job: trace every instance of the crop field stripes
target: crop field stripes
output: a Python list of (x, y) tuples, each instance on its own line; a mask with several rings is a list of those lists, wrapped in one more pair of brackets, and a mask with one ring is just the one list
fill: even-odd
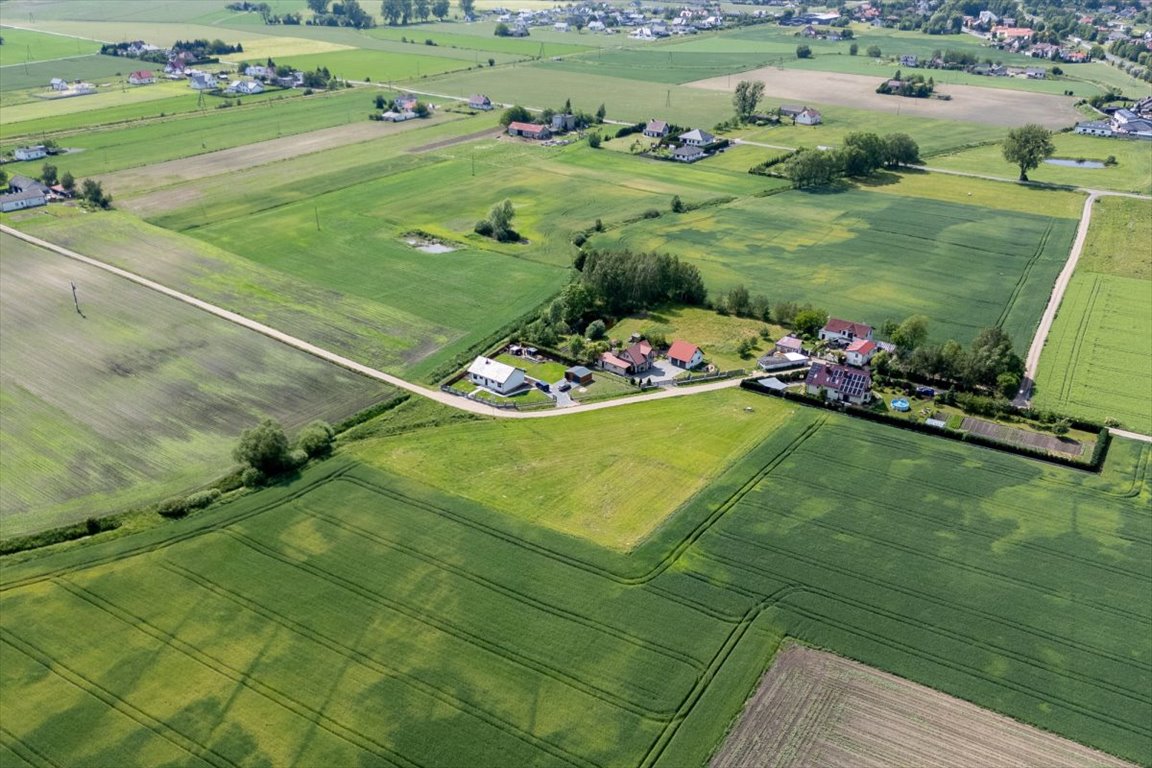
[(306, 515), (329, 524), (391, 550), (426, 563), (440, 570), (522, 603), (542, 612), (581, 625), (612, 638), (660, 655), (693, 668), (699, 672), (704, 670), (704, 663), (672, 647), (650, 640), (576, 612), (537, 599), (523, 591), (501, 584), (380, 534), (315, 510), (304, 507), (300, 510)]
[(166, 562), (161, 567), (212, 593), (264, 618), (305, 639), (323, 646), (376, 673), (399, 681), (419, 692), (451, 707), (464, 714), (478, 719), (521, 740), (571, 765), (595, 768), (597, 764), (522, 729), (513, 723), (473, 702), (461, 698), (449, 690), (402, 671), (376, 658), (343, 643), (336, 639), (298, 622), (266, 606), (251, 600), (213, 581), (207, 577), (174, 563)]
[[(996, 624), (1001, 624), (1038, 639), (1063, 645), (1078, 651), (1102, 657), (1122, 665), (1134, 665), (1152, 672), (1152, 663), (1120, 655), (1066, 638), (1053, 636), (1051, 633), (1014, 620), (956, 602), (936, 597), (926, 592), (868, 576), (863, 572), (802, 555), (762, 542), (755, 542), (722, 532), (717, 532), (718, 536), (758, 549), (767, 551), (803, 562), (822, 570), (840, 574), (856, 581), (901, 594), (954, 611), (965, 613)], [(736, 568), (785, 580), (787, 576), (760, 565), (755, 566), (739, 559), (709, 551), (700, 553), (706, 557)], [(1144, 691), (1131, 691), (1117, 685), (1117, 690), (1129, 693), (1140, 700), (1152, 704), (1152, 696)], [(970, 641), (979, 642), (995, 648), (1010, 656), (1016, 653), (980, 638), (963, 636)], [(1094, 678), (1088, 678), (1087, 683), (1109, 685)], [(1048, 670), (1048, 665), (1037, 663)]]
[(0, 723), (0, 743), (26, 762), (38, 768), (64, 768), (60, 764), (52, 760), (42, 752), (18, 737)]
[[(806, 592), (858, 608), (879, 616), (972, 646), (991, 648), (1004, 656), (1061, 677), (1065, 677), (1108, 690), (1125, 698), (1152, 705), (1152, 699), (1146, 691), (1138, 691), (1097, 677), (1058, 668), (1044, 661), (1018, 652), (980, 636), (966, 634), (895, 612), (861, 600), (848, 600), (836, 593), (811, 584), (797, 587)], [(1133, 663), (1130, 659), (1120, 657), (1103, 650), (1086, 647), (1079, 643), (1038, 631), (1009, 619), (992, 616), (960, 604), (925, 595), (915, 590), (867, 578), (857, 572), (817, 562), (824, 569), (846, 575), (864, 582), (955, 611), (972, 614), (995, 624), (1001, 624), (1052, 643), (1058, 643), (1082, 652), (1103, 657), (1122, 665)], [(754, 565), (711, 552), (709, 557), (730, 567), (756, 574), (784, 577), (765, 567)]]
[(69, 666), (66, 662), (42, 653), (33, 645), (7, 629), (0, 628), (0, 641), (44, 667), (48, 671), (111, 708), (205, 764), (221, 768), (228, 766), (238, 768), (236, 764), (217, 752), (158, 720)]
[(14, 581), (0, 581), (0, 593), (49, 580), (102, 565), (125, 560), (137, 555), (146, 554), (162, 550), (184, 541), (195, 538), (207, 532), (217, 531), (277, 508), (309, 493), (317, 486), (329, 482), (354, 468), (351, 464), (336, 464), (323, 476), (285, 496), (277, 498), (231, 517), (214, 520), (191, 527), (185, 532), (168, 537), (159, 542), (125, 548), (107, 556), (93, 558), (81, 564), (57, 569)]
[[(1100, 711), (1035, 687), (1003, 676), (991, 676), (982, 669), (900, 641), (889, 635), (884, 635), (837, 619), (830, 613), (824, 613), (789, 602), (787, 609), (850, 633), (865, 637), (882, 646), (896, 647), (913, 656), (918, 656), (979, 679), (987, 680), (1035, 697), (1039, 700), (1056, 701), (1071, 710), (1139, 736), (1149, 735), (1147, 724), (1139, 724), (1120, 719), (1110, 712)], [(970, 647), (988, 646), (1026, 665), (1042, 669), (1054, 675), (1071, 678), (1110, 689), (1119, 696), (1148, 704), (1148, 698), (1141, 692), (1134, 692), (1104, 683), (1096, 678), (1055, 670), (1039, 660), (1008, 651), (979, 637), (971, 637), (860, 601), (846, 599), (834, 592), (812, 585), (798, 585), (791, 588), (791, 595), (807, 594), (863, 611), (870, 617), (879, 616), (901, 625), (952, 639)], [(712, 558), (731, 567), (750, 572), (774, 575), (769, 569), (712, 554)], [(897, 591), (907, 591), (892, 587)]]
[[(894, 513), (906, 517), (936, 524), (947, 530), (960, 532), (992, 542), (1000, 540), (1003, 534), (982, 528), (969, 522), (952, 522), (957, 518), (928, 513), (902, 506), (889, 497), (875, 499), (858, 495), (853, 503), (874, 509), (883, 515)], [(1023, 540), (1012, 541), (1013, 547), (1041, 553), (1059, 559), (1118, 575), (1142, 577), (1149, 575), (1148, 569), (1125, 568), (1096, 559), (1079, 556), (1066, 551)], [(749, 505), (762, 511), (802, 521), (808, 518), (782, 507), (769, 507), (750, 500)], [(805, 477), (806, 485), (834, 494), (839, 490), (836, 485), (826, 482), (821, 482)], [(855, 530), (830, 525), (820, 521), (809, 521), (815, 526), (825, 528), (831, 528), (867, 539), (868, 535)], [(1151, 543), (1146, 540), (1115, 534), (1116, 538), (1131, 543)], [(1081, 529), (1112, 535), (1108, 530), (1079, 524)], [(975, 501), (980, 498), (977, 494), (966, 494), (958, 493), (957, 496)]]
[(310, 574), (356, 595), (375, 605), (407, 617), (419, 623), (437, 630), (509, 662), (553, 679), (585, 694), (644, 719), (660, 721), (674, 713), (666, 710), (656, 710), (575, 676), (552, 664), (487, 639), (446, 619), (434, 616), (419, 607), (385, 596), (331, 572), (281, 553), (237, 531), (225, 530), (224, 532), (259, 554)]
[(1053, 229), (1053, 223), (1049, 221), (1032, 255), (1026, 262), (1000, 315), (995, 324), (998, 327), (1002, 327), (1007, 320), (1024, 287), (1027, 283), (1030, 274), (1036, 264), (1040, 259), (1044, 252)]
[(1077, 368), (1076, 362), (1080, 360), (1082, 347), (1094, 312), (1101, 288), (1101, 282), (1098, 276), (1093, 275), (1088, 300), (1079, 318), (1071, 343), (1071, 348), (1070, 358), (1073, 364), (1064, 366), (1059, 392), (1060, 399), (1069, 399)]
[(336, 737), (360, 749), (371, 752), (397, 768), (424, 768), (421, 764), (401, 755), (385, 745), (368, 736), (326, 716), (321, 712), (294, 698), (289, 694), (265, 683), (169, 633), (153, 625), (143, 618), (73, 582), (60, 578), (54, 582), (97, 609), (220, 675), (285, 709), (307, 720)]

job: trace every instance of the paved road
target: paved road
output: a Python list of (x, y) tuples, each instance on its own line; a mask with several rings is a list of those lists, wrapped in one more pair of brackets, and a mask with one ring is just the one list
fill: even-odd
[(419, 385), (362, 364), (236, 313), (180, 292), (131, 272), (84, 255), (4, 225), (0, 225), (0, 231), (61, 255), (101, 269), (283, 343), (287, 345), (366, 376), (455, 408), (473, 413), (504, 418), (546, 418), (614, 407), (735, 387), (741, 382), (739, 378), (729, 379), (684, 387), (674, 387), (638, 395), (586, 404), (577, 404), (566, 408), (524, 412), (495, 408), (479, 402)]

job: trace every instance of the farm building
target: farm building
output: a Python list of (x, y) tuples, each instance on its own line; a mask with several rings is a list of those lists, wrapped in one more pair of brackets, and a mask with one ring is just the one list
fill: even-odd
[(564, 375), (566, 380), (579, 385), (586, 385), (593, 382), (593, 372), (585, 366), (575, 366), (566, 370)]
[(469, 97), (468, 106), (473, 109), (488, 111), (494, 108), (490, 98), (482, 94), (476, 94)]
[(618, 353), (606, 352), (601, 356), (600, 365), (604, 370), (621, 375), (634, 375), (646, 372), (651, 368), (654, 356), (653, 347), (646, 341), (641, 340)]
[(867, 370), (833, 364), (813, 363), (805, 380), (806, 393), (821, 396), (830, 401), (850, 403), (860, 405), (868, 402), (871, 398), (871, 377)]
[(478, 356), (468, 369), (467, 374), (469, 380), (478, 387), (483, 387), (499, 394), (507, 394), (517, 391), (525, 386), (525, 370), (482, 356)]
[(225, 92), (243, 95), (252, 95), (262, 93), (264, 89), (263, 84), (254, 80), (242, 81), (239, 80), (231, 82)]
[(415, 96), (407, 95), (403, 95), (396, 98), (394, 102), (394, 109), (399, 112), (408, 111), (415, 111), (419, 100)]
[(669, 127), (666, 121), (650, 119), (643, 131), (643, 135), (652, 138), (661, 139), (667, 136), (669, 132)]
[(551, 130), (557, 133), (561, 133), (575, 129), (576, 125), (576, 119), (574, 115), (570, 114), (554, 114), (551, 120)]
[(384, 121), (393, 122), (403, 122), (408, 120), (415, 119), (418, 117), (417, 113), (410, 111), (397, 112), (390, 110), (381, 114), (380, 119)]
[(779, 352), (775, 352), (771, 354), (762, 356), (758, 361), (758, 367), (766, 371), (780, 370), (790, 368), (802, 366), (809, 358), (805, 355), (800, 353), (788, 352), (783, 353)]
[(699, 347), (686, 341), (677, 340), (672, 343), (667, 355), (670, 362), (673, 366), (687, 370), (691, 370), (700, 365), (703, 361), (703, 354)]
[(678, 136), (679, 141), (688, 146), (705, 146), (715, 142), (715, 136), (707, 132), (700, 129), (694, 129)]
[(47, 151), (44, 145), (32, 145), (34, 146), (19, 147), (15, 149), (14, 154), (15, 159), (23, 161), (30, 160), (34, 160), (46, 157)]
[(858, 339), (872, 340), (872, 327), (862, 323), (851, 322), (831, 317), (819, 333), (820, 340), (841, 344), (849, 344)]
[(868, 364), (879, 349), (878, 345), (874, 342), (866, 339), (858, 339), (850, 344), (846, 351), (846, 362), (850, 365), (862, 367)]
[(780, 354), (791, 353), (803, 353), (803, 346), (801, 340), (793, 336), (789, 335), (782, 338), (775, 343), (775, 351)]
[(42, 195), (47, 195), (49, 191), (49, 187), (41, 182), (26, 176), (17, 174), (10, 178), (9, 183), (10, 192), (23, 192), (34, 191)]
[(47, 201), (46, 195), (37, 190), (28, 190), (8, 194), (0, 195), (0, 212), (9, 212), (34, 207), (46, 205)]
[(703, 149), (697, 146), (681, 146), (672, 151), (671, 156), (674, 160), (689, 163), (694, 162), (706, 156)]
[(822, 114), (817, 110), (805, 107), (795, 118), (795, 123), (799, 125), (819, 125), (822, 121)]
[(539, 140), (544, 140), (551, 137), (551, 130), (546, 126), (520, 122), (513, 122), (509, 124), (507, 131), (509, 135), (522, 137)]
[(155, 76), (151, 71), (145, 70), (140, 70), (131, 73), (128, 78), (128, 82), (133, 85), (151, 84), (155, 82)]

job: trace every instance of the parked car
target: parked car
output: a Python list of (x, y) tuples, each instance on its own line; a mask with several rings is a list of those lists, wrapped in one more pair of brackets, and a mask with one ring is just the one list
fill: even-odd
[(934, 397), (936, 393), (934, 388), (925, 386), (917, 386), (915, 391), (918, 396), (925, 397)]
[(568, 392), (571, 388), (572, 384), (568, 380), (558, 385), (558, 390), (561, 392)]
[(535, 386), (545, 393), (550, 393), (551, 389), (550, 385), (546, 382), (540, 381), (536, 381)]

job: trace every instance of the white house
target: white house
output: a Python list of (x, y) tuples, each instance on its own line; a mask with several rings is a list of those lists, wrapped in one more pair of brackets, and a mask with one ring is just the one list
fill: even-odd
[(879, 349), (878, 345), (874, 342), (866, 339), (858, 339), (849, 345), (846, 351), (846, 362), (850, 365), (862, 367), (868, 364)]
[(707, 132), (700, 129), (694, 129), (685, 133), (679, 135), (678, 139), (684, 144), (690, 146), (703, 146), (711, 144), (715, 141), (715, 136)]
[(674, 160), (682, 162), (690, 163), (703, 158), (705, 154), (702, 148), (697, 146), (682, 146), (676, 148), (671, 154)]
[(650, 119), (643, 131), (644, 136), (652, 138), (661, 139), (667, 136), (669, 132), (669, 127), (667, 122), (662, 120)]
[(554, 30), (558, 32), (568, 32), (570, 28), (568, 22), (556, 22), (554, 25)]
[(233, 81), (226, 90), (226, 92), (241, 95), (255, 95), (263, 92), (264, 88), (263, 84), (254, 80), (246, 81)]
[(835, 318), (830, 318), (825, 326), (819, 331), (819, 339), (835, 343), (849, 344), (858, 339), (872, 340), (872, 327), (862, 323), (851, 322)]
[(46, 157), (47, 151), (44, 145), (32, 145), (34, 146), (19, 147), (14, 150), (14, 156), (16, 160), (24, 161), (40, 159)]
[(128, 83), (134, 85), (151, 84), (155, 82), (155, 76), (151, 71), (145, 70), (140, 70), (131, 73), (128, 78)]
[(189, 77), (189, 83), (190, 87), (196, 90), (210, 90), (216, 88), (217, 84), (214, 76), (210, 73), (194, 72)]
[(488, 389), (499, 394), (508, 394), (518, 390), (525, 386), (525, 370), (482, 356), (478, 356), (470, 366), (467, 372), (468, 379), (477, 386)]
[(68, 90), (69, 86), (67, 81), (61, 78), (52, 78), (50, 84), (51, 89), (57, 91), (63, 91)]
[(493, 104), (488, 96), (481, 94), (475, 94), (470, 97), (468, 103), (469, 108), (474, 109), (488, 111), (493, 109)]
[(37, 190), (31, 189), (29, 190), (8, 194), (0, 195), (0, 211), (5, 212), (9, 212), (33, 207), (46, 205), (47, 199), (44, 193)]
[(606, 28), (604, 23), (598, 20), (593, 20), (588, 23), (587, 28), (592, 32), (603, 32)]
[(799, 354), (803, 354), (803, 344), (800, 339), (790, 335), (788, 335), (777, 341), (775, 345), (775, 351), (780, 354), (794, 353)]
[(805, 107), (795, 118), (795, 123), (799, 125), (819, 125), (822, 121), (822, 116), (819, 111), (811, 108)]
[(671, 364), (676, 367), (691, 370), (703, 363), (703, 354), (699, 347), (686, 341), (677, 340), (672, 343), (667, 355)]

